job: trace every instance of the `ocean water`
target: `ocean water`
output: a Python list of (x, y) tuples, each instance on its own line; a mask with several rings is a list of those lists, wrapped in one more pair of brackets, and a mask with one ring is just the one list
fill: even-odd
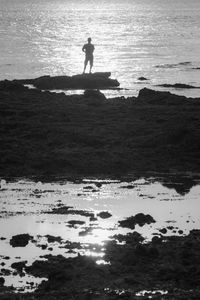
[[(111, 95), (137, 95), (139, 90), (145, 86), (155, 89), (161, 89), (158, 84), (171, 83), (185, 83), (200, 87), (200, 0), (80, 0), (0, 0), (0, 79), (29, 78), (45, 75), (70, 75), (82, 73), (84, 56), (81, 48), (90, 35), (95, 46), (94, 71), (112, 71), (112, 78), (117, 78), (121, 82), (121, 87), (129, 90), (107, 92)], [(167, 89), (172, 92), (193, 97), (200, 97), (200, 89), (188, 90)], [(140, 76), (148, 78), (147, 82), (137, 81)]]

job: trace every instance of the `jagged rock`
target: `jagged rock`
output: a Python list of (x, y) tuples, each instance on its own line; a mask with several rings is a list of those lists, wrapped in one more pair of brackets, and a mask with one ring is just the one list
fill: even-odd
[(33, 237), (28, 234), (18, 234), (20, 235), (16, 235), (12, 237), (10, 241), (10, 245), (13, 247), (25, 247), (29, 242), (29, 241), (33, 239)]
[(98, 73), (88, 74), (80, 74), (72, 76), (44, 76), (37, 78), (33, 79), (29, 79), (15, 80), (15, 82), (23, 84), (31, 84), (40, 89), (46, 90), (59, 89), (97, 89), (101, 88), (101, 89), (118, 87), (120, 85), (118, 81), (114, 79), (109, 78), (111, 74), (110, 72), (96, 72)]

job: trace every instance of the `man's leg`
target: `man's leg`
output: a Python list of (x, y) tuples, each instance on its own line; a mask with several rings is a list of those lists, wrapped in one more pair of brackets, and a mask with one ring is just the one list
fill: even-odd
[(83, 75), (85, 72), (88, 61), (87, 57), (86, 59), (85, 57), (84, 66)]
[(93, 57), (91, 57), (90, 60), (90, 74), (93, 66)]

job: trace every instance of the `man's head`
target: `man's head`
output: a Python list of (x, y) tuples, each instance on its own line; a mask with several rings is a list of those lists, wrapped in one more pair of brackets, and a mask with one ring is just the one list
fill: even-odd
[(91, 39), (92, 40), (89, 36), (88, 41), (88, 43), (91, 43)]

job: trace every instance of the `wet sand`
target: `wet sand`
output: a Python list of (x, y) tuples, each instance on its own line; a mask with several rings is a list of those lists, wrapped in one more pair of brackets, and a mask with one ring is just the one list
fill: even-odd
[[(199, 251), (200, 228), (198, 215), (199, 183), (199, 122), (200, 99), (190, 99), (165, 92), (157, 92), (146, 89), (141, 90), (138, 97), (107, 99), (99, 91), (88, 91), (83, 95), (69, 96), (25, 88), (21, 85), (9, 81), (0, 83), (1, 143), (0, 153), (1, 201), (1, 242), (2, 247), (0, 285), (0, 299), (90, 299), (200, 299), (199, 284), (200, 280), (199, 269), (200, 260)], [(35, 181), (16, 181), (16, 177), (31, 178)], [(12, 282), (18, 282), (18, 294), (11, 287)], [(51, 182), (62, 178), (66, 181), (61, 184)], [(101, 180), (84, 181), (87, 176)], [(116, 181), (103, 181), (106, 177)], [(35, 293), (31, 291), (39, 284)]]

